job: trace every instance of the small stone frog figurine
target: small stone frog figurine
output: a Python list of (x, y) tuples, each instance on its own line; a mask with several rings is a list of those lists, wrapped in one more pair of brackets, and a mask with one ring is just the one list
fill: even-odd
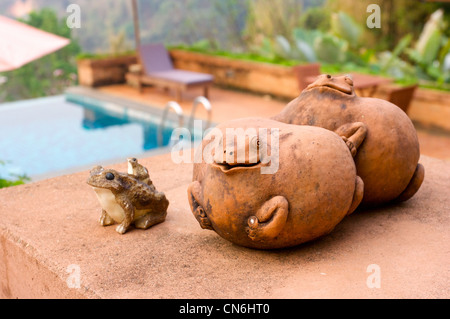
[(169, 203), (164, 193), (157, 191), (149, 177), (147, 169), (137, 162), (135, 158), (127, 159), (128, 163), (128, 173), (122, 173), (112, 169), (105, 169), (101, 166), (94, 167), (90, 172), (90, 176), (87, 181), (88, 185), (92, 186), (97, 196), (102, 208), (100, 223), (103, 227), (116, 223), (120, 223), (116, 229), (117, 233), (124, 234), (133, 223), (136, 228), (146, 229), (165, 220)]

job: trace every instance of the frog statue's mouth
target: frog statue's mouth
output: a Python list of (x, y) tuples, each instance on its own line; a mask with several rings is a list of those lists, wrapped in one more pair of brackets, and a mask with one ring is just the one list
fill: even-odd
[(232, 172), (230, 171), (235, 171), (243, 169), (252, 169), (261, 166), (261, 161), (257, 161), (256, 163), (230, 163), (224, 162), (218, 163), (216, 162), (212, 164), (215, 167), (221, 170), (222, 172), (227, 173)]
[(353, 85), (353, 81), (350, 75), (341, 76), (337, 77), (333, 77), (330, 75), (323, 74), (318, 77), (317, 80), (310, 84), (304, 91), (309, 91), (315, 89), (328, 90), (336, 93), (348, 95), (350, 96), (354, 94)]

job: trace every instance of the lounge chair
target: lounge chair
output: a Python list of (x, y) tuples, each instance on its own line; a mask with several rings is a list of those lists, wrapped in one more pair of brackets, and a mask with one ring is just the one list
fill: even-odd
[(142, 66), (142, 72), (135, 80), (141, 92), (143, 85), (152, 85), (175, 89), (177, 93), (177, 100), (181, 102), (182, 93), (189, 88), (199, 86), (204, 88), (204, 96), (208, 99), (208, 90), (213, 81), (213, 75), (202, 73), (178, 69), (175, 69), (173, 65), (169, 54), (164, 45), (160, 43), (148, 44), (140, 46), (139, 55), (139, 60)]

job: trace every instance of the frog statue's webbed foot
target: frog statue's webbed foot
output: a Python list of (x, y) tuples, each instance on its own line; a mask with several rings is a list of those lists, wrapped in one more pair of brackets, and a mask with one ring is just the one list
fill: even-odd
[(197, 181), (193, 181), (188, 187), (188, 197), (190, 206), (194, 216), (199, 223), (202, 229), (208, 229), (213, 230), (211, 222), (207, 216), (205, 211), (201, 204), (202, 200), (202, 192), (200, 183)]
[(422, 183), (424, 179), (425, 171), (423, 165), (419, 164), (418, 163), (415, 171), (407, 187), (406, 188), (399, 196), (399, 197), (394, 201), (399, 202), (405, 201), (411, 198), (418, 190), (422, 184)]
[(273, 239), (279, 235), (286, 223), (289, 210), (289, 204), (285, 197), (281, 196), (275, 196), (264, 203), (256, 213), (248, 218), (248, 222), (247, 233), (250, 238), (255, 241), (264, 241)]
[(348, 123), (341, 126), (337, 129), (335, 131), (344, 141), (348, 147), (353, 157), (357, 154), (357, 150), (364, 140), (366, 136), (367, 132), (367, 128), (365, 124), (361, 122), (355, 122), (351, 123)]
[(101, 218), (100, 216), (99, 223), (103, 226), (107, 226), (111, 225), (115, 223), (113, 219), (110, 217), (106, 211), (102, 209)]

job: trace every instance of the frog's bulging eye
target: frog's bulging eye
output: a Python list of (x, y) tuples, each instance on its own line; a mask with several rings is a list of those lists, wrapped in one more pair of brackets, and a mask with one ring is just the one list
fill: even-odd
[(108, 172), (105, 176), (107, 180), (113, 180), (114, 178), (115, 177), (113, 173)]
[(353, 86), (353, 81), (351, 75), (346, 75), (345, 78), (344, 77), (346, 83)]
[(254, 136), (254, 138), (253, 136), (250, 142), (250, 145), (255, 149), (256, 149), (260, 146), (260, 142), (258, 138), (259, 137)]

